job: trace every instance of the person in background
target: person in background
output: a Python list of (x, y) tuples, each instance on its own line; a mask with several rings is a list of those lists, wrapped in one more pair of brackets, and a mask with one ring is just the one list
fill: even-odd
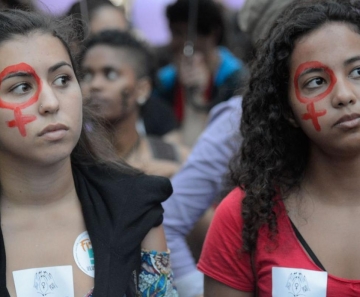
[[(192, 249), (190, 250), (186, 240), (192, 240), (197, 228), (196, 224), (201, 226), (200, 232), (207, 229), (212, 217), (214, 203), (228, 191), (227, 177), (229, 162), (236, 153), (242, 142), (238, 129), (241, 117), (241, 98), (234, 98), (215, 106), (209, 115), (209, 122), (203, 133), (199, 138), (189, 156), (187, 161), (183, 167), (172, 179), (174, 192), (170, 199), (163, 204), (165, 210), (164, 217), (164, 227), (169, 247), (172, 252), (172, 263), (177, 282), (180, 297), (194, 297), (203, 293), (203, 274), (196, 269), (196, 261), (192, 254), (194, 244), (202, 246), (198, 241), (189, 242)], [(288, 3), (288, 0), (273, 0), (280, 10), (273, 10), (272, 15), (264, 14), (254, 14), (246, 20), (256, 23), (256, 19), (263, 24), (259, 36), (265, 36), (276, 19), (274, 15), (279, 16), (283, 8), (280, 2)], [(240, 14), (247, 14), (250, 7), (249, 2), (261, 10), (262, 5), (268, 6), (271, 1), (267, 2), (263, 0), (248, 0), (243, 8), (247, 11)], [(253, 39), (250, 31), (248, 36)], [(200, 235), (200, 240), (205, 235)], [(191, 237), (187, 238), (190, 233)]]
[(170, 47), (174, 62), (158, 70), (158, 83), (155, 91), (170, 104), (182, 130), (182, 134), (184, 143), (191, 146), (204, 128), (208, 111), (217, 104), (228, 99), (238, 92), (243, 84), (247, 72), (242, 62), (233, 56), (227, 48), (220, 45), (223, 40), (224, 32), (224, 24), (221, 6), (211, 0), (198, 0), (197, 25), (194, 29), (197, 35), (194, 47), (194, 53), (189, 57), (184, 55), (184, 44), (188, 40), (189, 12), (191, 0), (179, 0), (168, 6), (166, 12), (172, 36)]
[[(140, 134), (137, 126), (141, 107), (149, 98), (152, 88), (152, 76), (151, 57), (145, 46), (128, 33), (115, 30), (105, 30), (91, 37), (85, 44), (81, 62), (82, 76), (81, 86), (86, 99), (97, 108), (99, 113), (105, 121), (118, 155), (132, 165), (148, 173), (170, 177), (177, 171), (186, 157), (188, 151), (181, 146), (164, 142), (161, 138)], [(161, 118), (161, 110), (157, 110), (157, 114)], [(151, 127), (151, 122), (146, 125)]]
[[(39, 14), (17, 10), (0, 11), (0, 182), (1, 186), (0, 203), (1, 226), (0, 231), (0, 295), (21, 297), (58, 295), (65, 296), (163, 296), (176, 297), (177, 293), (172, 283), (172, 274), (169, 265), (169, 255), (162, 226), (162, 203), (172, 192), (171, 183), (165, 178), (145, 175), (119, 161), (107, 140), (98, 133), (100, 126), (90, 114), (90, 107), (84, 106), (75, 63), (69, 48), (69, 39), (73, 34), (74, 28), (65, 21), (54, 20)], [(89, 122), (92, 130), (89, 134)]]
[[(211, 206), (216, 202), (223, 190), (223, 176), (228, 172), (228, 162), (238, 149), (241, 138), (238, 131), (239, 121), (241, 114), (241, 97), (235, 97), (219, 104), (210, 111), (208, 124), (196, 143), (183, 167), (171, 180), (174, 192), (169, 200), (163, 203), (164, 211), (164, 225), (167, 241), (172, 252), (171, 258), (178, 291), (181, 297), (193, 297), (203, 294), (203, 275), (196, 268), (196, 263), (187, 243), (186, 238), (193, 229), (195, 225), (208, 209), (211, 209), (201, 221), (202, 229), (206, 230), (211, 219), (213, 210)], [(204, 234), (200, 234), (194, 242), (201, 247)]]
[(247, 0), (244, 4), (242, 8), (238, 13), (238, 22), (239, 26), (242, 31), (247, 33), (251, 41), (253, 46), (256, 47), (257, 42), (267, 37), (268, 31), (272, 24), (276, 21), (280, 14), (293, 0)]
[(130, 24), (126, 16), (124, 7), (116, 7), (110, 3), (106, 3), (98, 6), (90, 12), (90, 33), (95, 34), (106, 29), (116, 29), (122, 31), (130, 31)]
[(231, 163), (232, 180), (236, 187), (222, 202), (217, 209), (206, 239), (198, 268), (205, 273), (205, 297), (220, 296), (228, 297), (275, 296), (358, 296), (360, 292), (359, 244), (360, 202), (359, 195), (360, 161), (360, 2), (351, 0), (306, 0), (292, 2), (281, 15), (264, 41), (258, 44), (256, 57), (251, 66), (251, 75), (248, 89), (243, 98), (241, 128), (243, 139), (242, 146)]
[[(137, 126), (139, 135), (153, 135), (161, 137), (172, 134), (178, 127), (175, 116), (172, 114), (171, 109), (167, 104), (157, 98), (152, 94), (147, 100), (143, 100), (140, 109), (138, 124)], [(110, 1), (104, 0), (87, 0), (88, 7), (90, 35), (108, 29), (113, 30), (117, 30), (130, 33), (137, 39), (139, 39), (132, 29), (129, 23), (126, 19), (124, 10), (120, 7), (114, 6)], [(155, 64), (153, 60), (153, 53), (151, 48), (147, 50), (151, 55), (147, 62), (151, 80), (153, 83), (154, 77), (154, 72)], [(67, 14), (74, 16), (75, 20), (79, 20), (78, 17), (80, 13), (80, 4), (76, 2)], [(80, 54), (85, 43), (81, 42), (78, 45)], [(125, 21), (127, 22), (127, 26), (121, 26)], [(82, 28), (85, 35), (86, 28)], [(80, 40), (87, 39), (83, 36)]]

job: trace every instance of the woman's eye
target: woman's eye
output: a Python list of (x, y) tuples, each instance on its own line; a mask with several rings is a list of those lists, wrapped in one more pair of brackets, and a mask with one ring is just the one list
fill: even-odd
[(61, 87), (63, 87), (67, 85), (70, 80), (70, 77), (66, 75), (63, 75), (59, 77), (54, 81), (54, 85)]
[(317, 88), (321, 86), (325, 83), (325, 80), (322, 78), (320, 77), (316, 77), (318, 78), (315, 78), (306, 83), (305, 87), (312, 89), (313, 88)]
[(360, 78), (360, 68), (357, 68), (353, 70), (349, 75), (350, 78)]
[(112, 70), (111, 70), (107, 72), (106, 75), (107, 79), (110, 80), (116, 80), (118, 77), (118, 73), (116, 71)]
[(31, 88), (32, 87), (28, 84), (26, 83), (22, 83), (20, 84), (19, 84), (13, 88), (11, 89), (11, 93), (12, 92), (18, 95), (22, 95), (28, 93)]

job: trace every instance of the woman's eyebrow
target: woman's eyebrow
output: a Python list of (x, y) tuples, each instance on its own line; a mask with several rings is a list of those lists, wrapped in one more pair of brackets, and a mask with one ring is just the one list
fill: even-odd
[(21, 71), (13, 72), (12, 72), (6, 75), (1, 81), (2, 82), (13, 77), (32, 77), (32, 74), (24, 71), (19, 70)]
[(309, 74), (309, 73), (322, 72), (324, 71), (324, 68), (322, 67), (310, 67), (306, 69), (299, 75), (298, 79), (299, 79), (303, 76)]
[(358, 56), (356, 56), (346, 60), (344, 63), (344, 66), (346, 66), (355, 62), (359, 61), (360, 59), (360, 55)]
[(49, 68), (48, 73), (52, 73), (54, 72), (61, 67), (66, 66), (71, 67), (69, 68), (73, 69), (72, 65), (64, 61), (60, 61), (62, 62), (57, 63)]
[[(33, 76), (32, 73), (31, 73), (21, 70), (18, 71), (9, 73), (0, 81), (2, 82), (8, 79), (15, 77), (29, 77)], [(54, 72), (61, 67), (66, 66), (70, 67), (71, 69), (73, 68), (72, 65), (66, 62), (62, 61), (62, 62), (57, 63), (49, 68), (48, 73), (52, 73)]]

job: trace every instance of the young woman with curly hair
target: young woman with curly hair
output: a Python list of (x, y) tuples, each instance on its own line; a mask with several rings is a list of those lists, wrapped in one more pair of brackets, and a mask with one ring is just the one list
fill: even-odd
[(252, 64), (248, 89), (243, 101), (243, 113), (241, 129), (244, 138), (242, 147), (231, 164), (233, 181), (237, 186), (219, 206), (208, 235), (198, 268), (205, 273), (205, 297), (222, 296), (235, 297), (258, 296), (360, 296), (360, 234), (358, 226), (360, 222), (360, 1), (342, 0), (307, 0), (293, 2), (276, 22), (265, 40), (259, 44), (256, 60)]

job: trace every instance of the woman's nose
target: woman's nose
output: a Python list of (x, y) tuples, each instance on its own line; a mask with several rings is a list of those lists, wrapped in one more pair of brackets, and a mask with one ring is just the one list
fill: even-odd
[(356, 86), (350, 81), (346, 78), (341, 78), (343, 79), (338, 79), (333, 91), (334, 93), (332, 104), (336, 108), (344, 107), (350, 104), (354, 104), (357, 100), (356, 93), (356, 89), (355, 91)]
[(41, 114), (50, 113), (55, 113), (59, 110), (60, 104), (59, 100), (55, 91), (48, 83), (42, 83), (42, 88), (39, 94), (39, 111)]

